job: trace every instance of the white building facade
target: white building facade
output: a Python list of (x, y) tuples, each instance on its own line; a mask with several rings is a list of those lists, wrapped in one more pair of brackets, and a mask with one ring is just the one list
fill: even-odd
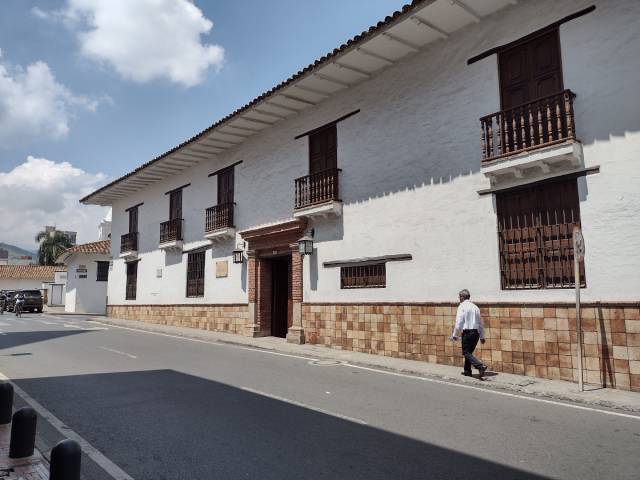
[(67, 313), (83, 313), (102, 314), (106, 313), (107, 295), (107, 287), (111, 257), (111, 240), (101, 240), (100, 241), (83, 244), (69, 248), (58, 257), (57, 262), (65, 264), (67, 271), (67, 275), (64, 293), (65, 297), (63, 302)]
[[(577, 367), (572, 232), (578, 226), (585, 236), (586, 254), (581, 270), (585, 330), (586, 382), (640, 390), (640, 223), (635, 216), (639, 206), (640, 98), (633, 92), (640, 76), (640, 4), (632, 0), (596, 1), (458, 1), (417, 1), (181, 145), (83, 199), (86, 203), (112, 206), (113, 264), (108, 283), (109, 315), (253, 335), (281, 335), (289, 340), (441, 363), (459, 363), (459, 349), (446, 341), (452, 327), (458, 290), (468, 287), (486, 319), (488, 341), (479, 354), (494, 370), (551, 378), (575, 379)], [(314, 242), (310, 256), (298, 253), (302, 237)]]

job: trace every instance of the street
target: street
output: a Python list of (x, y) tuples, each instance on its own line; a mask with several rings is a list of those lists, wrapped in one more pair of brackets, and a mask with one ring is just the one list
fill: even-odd
[[(640, 471), (640, 417), (605, 413), (456, 385), (422, 381), (418, 378), (250, 348), (132, 330), (88, 321), (85, 317), (26, 314), (20, 319), (6, 314), (0, 318), (0, 372), (10, 378), (24, 393), (94, 448), (100, 454), (83, 457), (83, 475), (89, 480), (117, 478), (119, 469), (135, 479), (454, 479), (458, 478), (489, 479), (635, 479)], [(39, 447), (46, 448), (64, 436), (54, 425), (40, 418)]]

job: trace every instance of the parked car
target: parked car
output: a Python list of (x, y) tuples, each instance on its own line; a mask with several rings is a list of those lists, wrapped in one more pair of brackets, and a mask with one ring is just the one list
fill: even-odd
[(5, 306), (5, 310), (8, 311), (12, 311), (13, 307), (14, 297), (16, 293), (17, 292), (12, 290), (8, 290), (4, 292), (6, 296)]
[(42, 312), (43, 308), (43, 299), (42, 294), (40, 290), (25, 290), (20, 293), (24, 293), (24, 298), (23, 311)]

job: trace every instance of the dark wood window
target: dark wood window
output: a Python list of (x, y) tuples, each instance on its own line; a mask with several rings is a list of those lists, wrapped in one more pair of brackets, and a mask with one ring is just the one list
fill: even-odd
[(234, 168), (232, 167), (218, 173), (217, 178), (217, 199), (218, 205), (220, 205), (234, 202)]
[(347, 266), (341, 267), (341, 289), (366, 288), (382, 288), (386, 287), (386, 263), (377, 263), (379, 264), (359, 265)]
[(328, 170), (337, 168), (337, 126), (333, 124), (319, 131), (309, 135), (309, 173), (314, 174)]
[(187, 276), (186, 297), (200, 297), (204, 296), (204, 280), (205, 258), (205, 251), (199, 252), (189, 253), (187, 260)]
[(96, 281), (108, 281), (109, 265), (109, 261), (97, 261), (97, 276)]
[(138, 262), (131, 262), (126, 264), (126, 289), (125, 296), (126, 300), (135, 300), (137, 291), (137, 278)]
[(129, 227), (128, 232), (130, 233), (134, 233), (138, 231), (138, 207), (134, 207), (130, 209), (129, 210)]
[(179, 189), (170, 193), (170, 198), (169, 219), (173, 220), (182, 219), (182, 189)]
[(555, 94), (563, 90), (563, 81), (561, 67), (560, 46), (558, 30), (554, 29), (526, 42), (499, 53), (499, 64), (501, 95), (501, 106), (504, 111), (537, 99)]
[[(530, 289), (573, 288), (575, 284), (573, 260), (573, 228), (580, 225), (580, 216), (577, 180), (574, 178), (496, 194), (501, 280), (502, 289)], [(583, 263), (581, 264), (581, 285), (586, 286)]]

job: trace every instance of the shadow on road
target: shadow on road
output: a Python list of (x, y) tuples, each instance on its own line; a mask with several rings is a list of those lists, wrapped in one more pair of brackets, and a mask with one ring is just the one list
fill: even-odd
[(38, 331), (16, 332), (7, 332), (3, 335), (0, 336), (0, 350), (2, 350), (24, 345), (51, 340), (55, 339), (83, 333), (90, 333), (90, 330), (66, 330), (62, 331)]
[(119, 373), (97, 374), (16, 380), (17, 384), (136, 479), (172, 479), (176, 478), (221, 479), (415, 479), (509, 479), (532, 480), (543, 477), (462, 453), (276, 400), (223, 384), (171, 370), (155, 370)]

